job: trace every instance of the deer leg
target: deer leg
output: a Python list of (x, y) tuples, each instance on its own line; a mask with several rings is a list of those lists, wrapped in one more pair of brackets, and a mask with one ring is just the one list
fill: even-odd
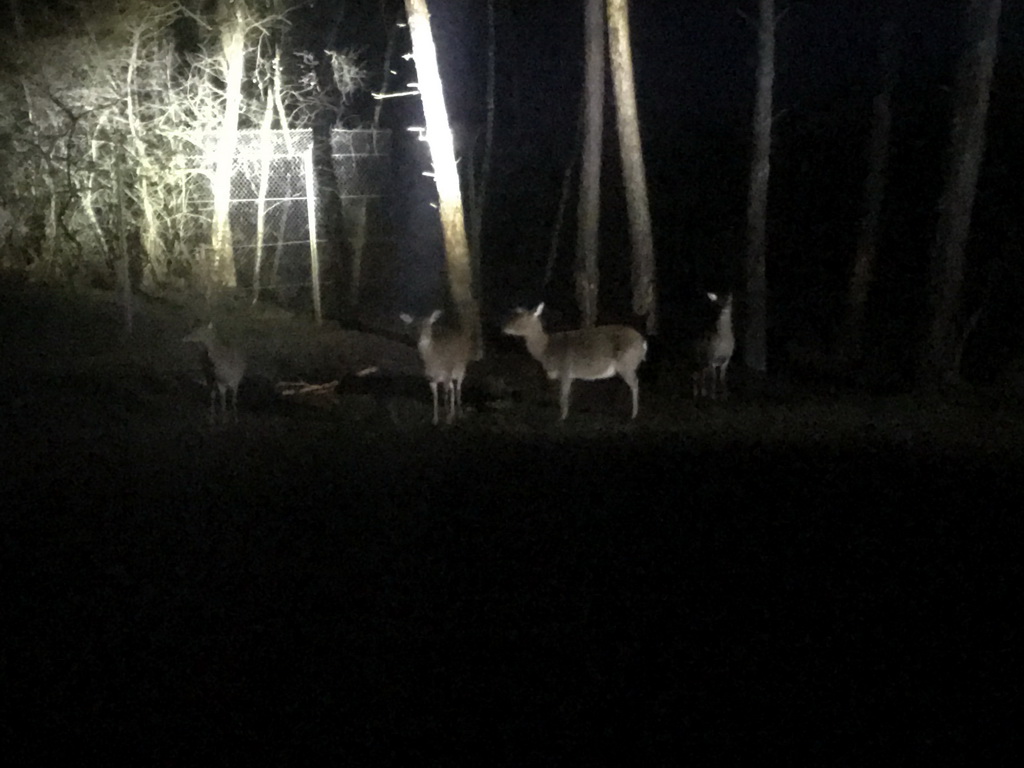
[(445, 389), (447, 405), (447, 410), (446, 423), (451, 424), (455, 420), (456, 410), (456, 396), (455, 381), (449, 378), (445, 385)]
[(455, 415), (457, 418), (462, 416), (462, 395), (461, 391), (462, 387), (462, 378), (457, 378), (452, 381), (455, 408)]
[(620, 375), (630, 388), (632, 397), (632, 413), (631, 418), (635, 419), (638, 413), (639, 399), (639, 391), (638, 378), (635, 372), (629, 373), (621, 372)]
[(433, 408), (433, 418), (432, 422), (434, 425), (438, 425), (438, 383), (435, 381), (430, 381), (430, 387), (432, 392)]
[(560, 385), (560, 394), (561, 420), (566, 420), (569, 412), (570, 393), (572, 382), (572, 377), (565, 375), (561, 378)]

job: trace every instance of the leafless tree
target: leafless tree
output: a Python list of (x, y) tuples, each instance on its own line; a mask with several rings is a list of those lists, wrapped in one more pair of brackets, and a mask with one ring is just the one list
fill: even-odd
[(577, 300), (581, 316), (581, 322), (584, 327), (593, 327), (597, 321), (599, 292), (599, 237), (601, 194), (600, 184), (602, 160), (605, 78), (605, 10), (603, 0), (586, 0), (584, 21), (585, 55), (583, 124), (583, 144), (577, 219), (577, 238), (575, 276)]
[(981, 163), (984, 155), (986, 136), (986, 123), (992, 79), (997, 53), (1001, 0), (967, 0), (968, 42), (959, 62), (954, 91), (954, 110), (947, 171), (931, 258), (929, 297), (930, 318), (920, 364), (921, 384), (926, 388), (936, 388), (944, 382), (960, 376), (956, 366), (960, 337), (958, 327), (966, 250)]
[(475, 356), (479, 357), (481, 333), (479, 307), (473, 295), (472, 261), (466, 231), (459, 176), (456, 165), (453, 137), (444, 100), (442, 84), (426, 0), (405, 0), (416, 69), (418, 87), (422, 100), (426, 124), (426, 134), (431, 155), (445, 249), (449, 288), (458, 312), (462, 331), (474, 337), (476, 348)]
[(758, 55), (755, 104), (753, 126), (753, 154), (748, 198), (747, 233), (745, 329), (743, 351), (744, 362), (747, 368), (762, 374), (767, 371), (767, 291), (766, 268), (766, 232), (772, 125), (776, 18), (773, 0), (759, 0)]
[(657, 327), (655, 263), (651, 220), (645, 167), (641, 143), (635, 91), (628, 10), (628, 0), (607, 0), (610, 60), (616, 107), (618, 133), (632, 248), (632, 264), (633, 310), (637, 315), (646, 317), (646, 329), (648, 334), (656, 333)]
[(896, 23), (890, 18), (883, 24), (879, 52), (879, 60), (882, 76), (880, 88), (873, 101), (872, 123), (867, 152), (868, 171), (864, 184), (864, 212), (860, 222), (853, 269), (850, 280), (845, 322), (841, 343), (841, 355), (848, 362), (860, 361), (862, 354), (866, 308), (870, 287), (873, 281), (882, 209), (885, 195), (891, 138), (892, 114), (892, 94), (897, 78)]

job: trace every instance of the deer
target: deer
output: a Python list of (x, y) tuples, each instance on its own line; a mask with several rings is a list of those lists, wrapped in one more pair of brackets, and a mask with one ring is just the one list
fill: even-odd
[(203, 371), (210, 391), (210, 417), (211, 423), (216, 421), (216, 406), (219, 393), (221, 415), (223, 420), (227, 421), (227, 394), (232, 393), (232, 409), (234, 420), (238, 421), (238, 389), (246, 370), (246, 358), (240, 350), (224, 343), (218, 337), (212, 321), (184, 337), (183, 342), (201, 344), (204, 351), (202, 362)]
[(693, 375), (693, 394), (695, 401), (700, 397), (709, 397), (713, 400), (729, 398), (726, 377), (729, 364), (735, 348), (735, 339), (732, 326), (732, 293), (727, 294), (723, 297), (711, 292), (706, 294), (718, 312), (715, 328), (704, 333), (697, 343), (696, 350), (698, 368)]
[(462, 385), (469, 361), (474, 359), (471, 338), (463, 332), (434, 325), (443, 312), (436, 310), (428, 316), (417, 320), (408, 314), (402, 314), (401, 318), (406, 324), (418, 326), (417, 347), (424, 366), (424, 371), (431, 390), (433, 402), (433, 425), (439, 424), (439, 409), (438, 386), (443, 386), (447, 414), (445, 423), (450, 424), (462, 413)]
[(561, 418), (564, 422), (568, 418), (571, 388), (574, 380), (600, 380), (618, 375), (629, 386), (632, 396), (632, 420), (637, 417), (639, 405), (639, 386), (637, 370), (646, 357), (647, 343), (644, 337), (632, 327), (621, 325), (607, 325), (547, 334), (540, 319), (545, 305), (542, 301), (534, 310), (519, 308), (503, 328), (503, 334), (524, 338), (529, 354), (542, 365), (549, 379), (559, 381)]

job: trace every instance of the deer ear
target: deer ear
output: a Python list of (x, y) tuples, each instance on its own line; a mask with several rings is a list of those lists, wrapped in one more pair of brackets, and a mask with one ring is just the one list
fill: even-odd
[(716, 294), (712, 292), (708, 292), (707, 295), (708, 299), (713, 302), (717, 302), (718, 298)]
[(544, 307), (544, 302), (541, 302), (534, 311), (533, 314), (537, 317), (539, 317), (543, 311)]
[(429, 323), (432, 324), (441, 316), (442, 312), (441, 310), (434, 310), (429, 317)]
[(409, 314), (405, 313), (401, 313), (400, 318), (404, 323), (409, 324), (413, 323), (413, 318)]

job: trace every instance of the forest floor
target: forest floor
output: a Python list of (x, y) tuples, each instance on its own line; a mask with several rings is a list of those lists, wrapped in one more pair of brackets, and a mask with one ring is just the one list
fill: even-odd
[[(641, 371), (641, 416), (630, 423), (628, 389), (619, 381), (576, 384), (571, 419), (559, 424), (553, 393), (521, 346), (509, 343), (469, 370), (466, 417), (453, 426), (431, 426), (430, 399), (411, 338), (316, 326), (270, 309), (227, 316), (221, 329), (250, 353), (238, 423), (209, 424), (196, 348), (179, 340), (200, 321), (180, 303), (142, 300), (128, 337), (116, 302), (105, 294), (71, 295), (8, 279), (0, 284), (0, 463), (4, 632), (0, 652), (4, 710), (0, 741), (13, 766), (123, 757), (141, 765), (180, 765), (205, 760), (310, 765), (326, 756), (361, 763), (513, 765), (605, 761), (624, 752), (642, 766), (710, 755), (797, 758), (816, 764), (860, 764), (901, 753), (959, 755), (990, 764), (1020, 745), (1019, 618), (1024, 408), (986, 392), (946, 401), (806, 391), (695, 406), (683, 367), (654, 355)], [(279, 381), (338, 382), (335, 397), (296, 402), (276, 393)]]

